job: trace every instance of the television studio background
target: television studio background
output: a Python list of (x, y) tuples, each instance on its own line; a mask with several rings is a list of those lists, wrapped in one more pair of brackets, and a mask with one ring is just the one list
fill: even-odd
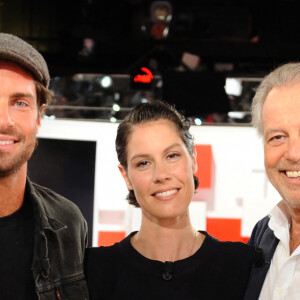
[(262, 142), (250, 124), (251, 119), (249, 111), (256, 86), (265, 75), (282, 63), (298, 60), (300, 50), (298, 13), (300, 5), (297, 0), (274, 0), (271, 7), (268, 1), (202, 0), (170, 1), (118, 0), (63, 0), (0, 0), (0, 31), (17, 35), (30, 43), (42, 53), (48, 63), (51, 76), (51, 88), (56, 92), (56, 98), (44, 115), (39, 136), (39, 146), (29, 163), (29, 175), (33, 181), (49, 187), (73, 201), (79, 206), (88, 222), (90, 246), (111, 245), (139, 226), (141, 211), (128, 205), (125, 198), (128, 191), (118, 170), (114, 144), (118, 124), (135, 104), (156, 99), (168, 101), (184, 112), (190, 119), (197, 149), (200, 184), (190, 207), (193, 225), (198, 229), (206, 230), (220, 240), (247, 241), (256, 222), (267, 213), (281, 199), (264, 174)]

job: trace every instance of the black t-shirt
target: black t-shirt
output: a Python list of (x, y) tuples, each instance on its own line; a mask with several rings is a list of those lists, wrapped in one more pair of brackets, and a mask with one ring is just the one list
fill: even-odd
[(24, 203), (20, 209), (11, 215), (0, 218), (0, 299), (13, 300), (13, 299), (24, 300), (32, 300), (37, 299), (31, 267), (33, 259), (34, 224), (33, 208), (29, 200), (25, 200)]
[(85, 259), (85, 270), (91, 299), (98, 299), (147, 300), (178, 299), (194, 300), (198, 299), (205, 300), (242, 300), (245, 292), (250, 272), (254, 262), (254, 254), (252, 249), (243, 243), (235, 242), (220, 242), (204, 232), (206, 237), (200, 249), (191, 257), (168, 264), (159, 261), (147, 259), (134, 249), (131, 244), (130, 238), (134, 233), (113, 246), (87, 249)]

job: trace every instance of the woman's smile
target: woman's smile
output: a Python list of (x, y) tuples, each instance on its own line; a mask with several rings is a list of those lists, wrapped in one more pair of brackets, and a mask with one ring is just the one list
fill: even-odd
[(173, 195), (179, 191), (179, 189), (173, 189), (169, 190), (155, 193), (154, 192), (153, 196), (160, 197), (167, 197)]
[(196, 171), (196, 160), (194, 156), (189, 153), (186, 146), (173, 123), (167, 120), (162, 119), (140, 124), (135, 126), (128, 141), (127, 148), (127, 155), (128, 167), (127, 172), (121, 171), (129, 190), (133, 190), (139, 205), (144, 213), (156, 219), (175, 218), (186, 214), (195, 189), (193, 176)]

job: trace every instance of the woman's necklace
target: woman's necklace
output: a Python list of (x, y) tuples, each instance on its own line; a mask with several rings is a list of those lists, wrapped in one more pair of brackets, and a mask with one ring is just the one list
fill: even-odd
[(192, 247), (190, 251), (189, 257), (190, 256), (194, 253), (193, 252), (195, 246), (197, 235), (198, 232), (194, 229), (194, 239)]

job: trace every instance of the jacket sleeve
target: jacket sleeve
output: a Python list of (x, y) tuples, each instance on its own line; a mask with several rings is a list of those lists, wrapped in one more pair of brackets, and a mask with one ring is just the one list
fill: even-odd
[(268, 227), (268, 223), (270, 219), (268, 216), (258, 222), (255, 226), (252, 232), (251, 237), (248, 243), (251, 246), (255, 249), (257, 259), (255, 260), (255, 264), (251, 272), (244, 300), (251, 300), (258, 299), (261, 290), (267, 273), (269, 269), (273, 255), (278, 244), (279, 240), (275, 236), (272, 230)]

